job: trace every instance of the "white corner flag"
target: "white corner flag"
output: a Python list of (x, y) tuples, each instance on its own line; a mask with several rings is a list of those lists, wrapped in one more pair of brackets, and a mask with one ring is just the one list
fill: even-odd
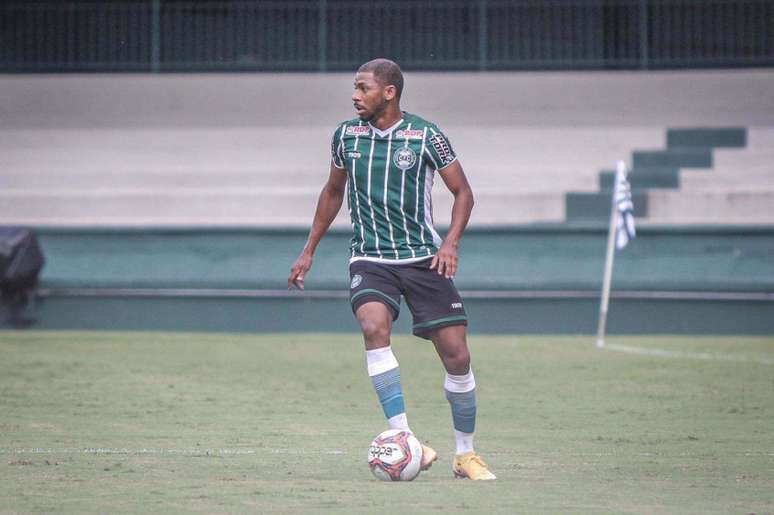
[(623, 249), (636, 234), (633, 211), (634, 209), (630, 185), (627, 179), (627, 167), (623, 161), (618, 161), (614, 181), (606, 258), (596, 343), (597, 347), (604, 347), (607, 313), (608, 309), (615, 249)]
[(620, 250), (624, 248), (632, 238), (636, 236), (633, 209), (633, 204), (630, 184), (627, 179), (627, 168), (623, 161), (618, 161), (615, 175), (614, 192), (614, 211), (617, 211), (618, 215), (616, 219), (616, 248)]

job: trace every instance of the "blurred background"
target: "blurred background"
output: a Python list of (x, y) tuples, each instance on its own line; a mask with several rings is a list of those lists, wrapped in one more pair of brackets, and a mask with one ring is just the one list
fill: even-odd
[[(357, 330), (347, 302), (349, 221), (345, 207), (319, 249), (304, 293), (284, 289), (289, 268), (304, 243), (319, 191), (327, 177), (330, 138), (337, 122), (354, 117), (350, 101), (353, 73), (360, 64), (377, 56), (393, 59), (403, 67), (407, 81), (402, 107), (437, 122), (451, 138), (478, 199), (462, 250), (458, 281), (476, 333), (593, 333), (596, 328), (615, 163), (622, 159), (630, 166), (638, 237), (616, 256), (609, 329), (615, 333), (773, 334), (774, 321), (774, 1), (717, 0), (239, 1), (110, 0), (0, 3), (0, 220), (3, 226), (32, 228), (46, 260), (34, 295), (6, 294), (1, 324), (63, 329), (147, 329), (258, 332)], [(436, 221), (448, 225), (452, 199), (441, 183), (434, 190)], [(22, 253), (13, 235), (1, 244), (6, 268)], [(404, 333), (410, 325), (407, 309), (398, 326)]]

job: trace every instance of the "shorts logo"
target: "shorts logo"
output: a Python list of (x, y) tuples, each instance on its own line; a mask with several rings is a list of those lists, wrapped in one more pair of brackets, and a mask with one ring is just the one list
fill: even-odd
[(454, 302), (456, 303), (452, 303), (451, 306), (452, 309), (461, 309), (463, 306), (463, 304), (459, 302)]
[(395, 166), (404, 171), (409, 169), (413, 167), (417, 160), (417, 156), (413, 149), (409, 147), (404, 147), (394, 152), (393, 157), (393, 162)]
[(362, 280), (362, 276), (358, 274), (354, 275), (351, 281), (351, 289), (355, 289), (356, 288), (361, 284)]
[(356, 151), (351, 151), (347, 152), (347, 158), (355, 159), (359, 159), (361, 157), (361, 153)]
[(345, 133), (348, 135), (360, 136), (364, 136), (370, 134), (370, 128), (367, 126), (347, 126)]
[(419, 139), (423, 137), (424, 133), (422, 130), (407, 129), (409, 130), (400, 130), (396, 131), (395, 136), (397, 138), (415, 139)]

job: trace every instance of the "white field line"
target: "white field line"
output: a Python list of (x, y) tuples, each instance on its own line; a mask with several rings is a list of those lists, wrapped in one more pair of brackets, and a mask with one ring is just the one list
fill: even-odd
[(774, 365), (774, 358), (770, 358), (761, 356), (740, 356), (731, 354), (719, 353), (697, 352), (673, 351), (655, 348), (647, 348), (608, 343), (602, 348), (605, 349), (625, 353), (658, 357), (670, 359), (688, 359), (718, 361), (740, 362), (761, 364), (764, 365)]
[(106, 448), (96, 447), (74, 448), (34, 448), (0, 448), (0, 454), (33, 454), (40, 455), (73, 454), (114, 455), (163, 455), (218, 456), (267, 454), (288, 454), (301, 455), (305, 454), (318, 455), (335, 455), (346, 454), (347, 450), (339, 449), (320, 449), (286, 448), (261, 449), (247, 448), (189, 448), (178, 449), (172, 448), (168, 449), (162, 448)]

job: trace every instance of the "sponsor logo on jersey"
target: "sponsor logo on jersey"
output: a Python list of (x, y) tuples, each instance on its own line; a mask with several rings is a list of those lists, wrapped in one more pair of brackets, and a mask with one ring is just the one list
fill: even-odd
[(346, 153), (347, 157), (347, 158), (354, 159), (358, 159), (361, 157), (361, 153), (357, 151), (349, 151)]
[(454, 309), (461, 309), (463, 306), (464, 305), (460, 302), (456, 302), (451, 304), (451, 308)]
[(351, 284), (351, 289), (355, 289), (356, 288), (361, 284), (362, 280), (362, 276), (358, 274), (357, 274), (352, 277)]
[(409, 147), (403, 147), (393, 152), (393, 162), (395, 166), (404, 171), (409, 169), (413, 167), (417, 160), (417, 156), (414, 150)]
[(370, 128), (367, 126), (348, 126), (346, 129), (345, 134), (349, 135), (360, 136), (364, 136), (370, 134)]
[(395, 136), (396, 138), (415, 139), (421, 139), (424, 133), (422, 130), (414, 129), (410, 129), (406, 130), (400, 130), (396, 131)]
[(441, 163), (439, 163), (439, 168), (447, 165), (453, 161), (455, 157), (450, 145), (447, 140), (443, 135), (438, 133), (433, 135), (429, 140), (439, 157), (440, 157)]

